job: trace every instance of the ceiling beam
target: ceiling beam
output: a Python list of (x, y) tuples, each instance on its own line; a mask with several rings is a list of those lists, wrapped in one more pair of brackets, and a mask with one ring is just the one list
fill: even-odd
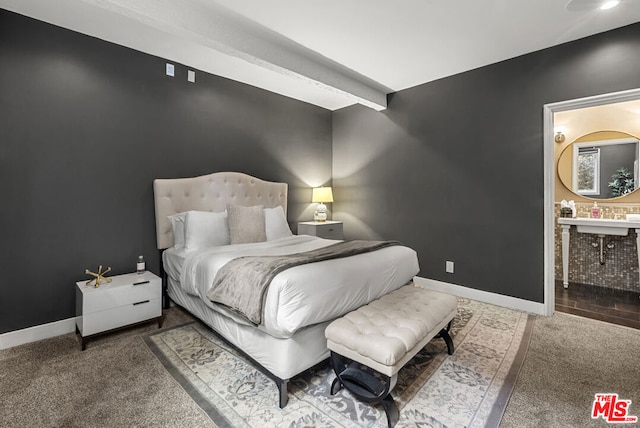
[(294, 41), (212, 1), (205, 6), (193, 1), (179, 0), (138, 0), (134, 2), (126, 0), (82, 0), (83, 2), (119, 15), (144, 25), (182, 39), (199, 44), (265, 69), (315, 86), (322, 89), (351, 99), (355, 102), (380, 111), (387, 108), (387, 95), (391, 90)]

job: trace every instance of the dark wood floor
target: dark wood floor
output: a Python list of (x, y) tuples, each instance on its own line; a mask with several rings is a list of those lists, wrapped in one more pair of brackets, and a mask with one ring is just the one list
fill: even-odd
[(640, 329), (640, 293), (611, 289), (590, 285), (570, 283), (568, 289), (564, 289), (561, 281), (556, 281), (555, 288), (555, 307), (556, 311), (568, 313), (634, 328)]

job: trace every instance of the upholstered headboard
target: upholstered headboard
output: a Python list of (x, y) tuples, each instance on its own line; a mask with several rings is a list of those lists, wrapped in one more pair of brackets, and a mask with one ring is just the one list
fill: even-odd
[(259, 179), (246, 174), (235, 172), (220, 172), (192, 178), (168, 179), (154, 179), (154, 191), (157, 241), (157, 248), (161, 250), (171, 247), (174, 241), (169, 216), (190, 210), (220, 212), (224, 211), (228, 204), (247, 206), (262, 205), (266, 208), (271, 208), (281, 205), (286, 215), (288, 186), (286, 183), (270, 182)]

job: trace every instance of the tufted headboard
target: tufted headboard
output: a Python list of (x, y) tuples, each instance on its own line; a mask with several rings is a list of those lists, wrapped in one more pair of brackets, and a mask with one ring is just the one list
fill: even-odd
[(191, 178), (167, 179), (154, 179), (154, 189), (157, 247), (161, 250), (171, 247), (173, 243), (173, 235), (169, 216), (190, 210), (220, 212), (224, 211), (228, 204), (247, 206), (262, 205), (266, 208), (271, 208), (281, 205), (286, 215), (288, 186), (286, 183), (270, 182), (259, 179), (246, 174), (235, 172), (220, 172)]

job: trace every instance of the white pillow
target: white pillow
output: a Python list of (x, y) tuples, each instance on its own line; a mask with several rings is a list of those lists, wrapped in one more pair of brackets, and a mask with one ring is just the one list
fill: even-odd
[(196, 211), (190, 211), (186, 213), (185, 224), (185, 247), (187, 250), (226, 245), (230, 244), (229, 231), (226, 212), (217, 212), (219, 213)]
[(266, 239), (269, 241), (280, 238), (292, 236), (293, 235), (287, 222), (282, 205), (274, 208), (264, 208)]
[(185, 234), (184, 230), (185, 228), (185, 224), (186, 212), (182, 212), (168, 217), (171, 223), (173, 233), (174, 241), (174, 247), (185, 247)]

